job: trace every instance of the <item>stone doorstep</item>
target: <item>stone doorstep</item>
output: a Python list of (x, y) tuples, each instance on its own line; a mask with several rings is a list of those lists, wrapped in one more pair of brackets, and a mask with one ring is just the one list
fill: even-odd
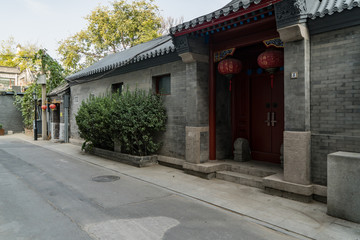
[(303, 185), (284, 181), (282, 173), (275, 169), (262, 169), (253, 164), (246, 164), (230, 163), (227, 161), (215, 161), (196, 164), (187, 162), (182, 159), (174, 158), (158, 155), (158, 160), (160, 164), (167, 165), (184, 170), (186, 173), (206, 179), (218, 178), (219, 179), (257, 188), (264, 189), (265, 187), (267, 193), (304, 202), (310, 202), (314, 195), (326, 198), (327, 196), (327, 187), (315, 184)]
[(260, 177), (266, 177), (277, 173), (276, 171), (272, 171), (268, 170), (260, 169), (256, 167), (247, 166), (241, 165), (229, 165), (229, 168), (231, 172), (235, 172), (250, 175)]
[(169, 157), (161, 155), (158, 155), (158, 163), (165, 166), (175, 168), (181, 170), (183, 170), (183, 165), (185, 161), (186, 160), (175, 158)]
[(263, 183), (265, 188), (273, 189), (285, 192), (303, 196), (313, 196), (314, 194), (319, 196), (326, 197), (327, 195), (327, 187), (325, 186), (309, 184), (311, 185), (303, 185), (284, 181), (284, 179), (283, 174), (276, 174), (263, 178)]
[(161, 155), (158, 155), (158, 159), (159, 163), (166, 163), (170, 165), (174, 165), (178, 167), (181, 167), (182, 168), (185, 161), (186, 160), (170, 157), (165, 156)]
[(244, 185), (258, 188), (262, 189), (264, 188), (262, 179), (261, 177), (245, 174), (240, 173), (236, 172), (228, 171), (217, 171), (216, 174), (216, 178), (219, 179)]
[(228, 169), (228, 165), (219, 161), (211, 161), (213, 162), (209, 162), (197, 164), (186, 162), (184, 162), (183, 166), (184, 170), (188, 170), (197, 172), (209, 174), (210, 173), (214, 173), (218, 171), (224, 171)]

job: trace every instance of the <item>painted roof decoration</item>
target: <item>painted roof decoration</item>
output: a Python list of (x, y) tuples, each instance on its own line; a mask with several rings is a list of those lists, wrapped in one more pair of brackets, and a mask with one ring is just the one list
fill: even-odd
[(233, 12), (236, 12), (242, 9), (247, 9), (252, 4), (258, 4), (263, 0), (232, 0), (231, 2), (226, 5), (222, 8), (216, 11), (203, 16), (199, 17), (187, 22), (183, 23), (171, 28), (170, 31), (171, 34), (176, 34), (174, 33), (179, 32), (185, 29), (189, 29), (191, 27), (195, 27), (195, 26), (203, 24), (205, 22), (210, 22), (214, 19), (218, 19), (222, 16), (226, 16)]
[(317, 0), (316, 1), (314, 0), (314, 2), (313, 6), (309, 9), (308, 10), (308, 17), (314, 19), (318, 17), (323, 17), (326, 15), (331, 15), (336, 12), (341, 12), (346, 9), (350, 10), (355, 7), (360, 7), (360, 0), (322, 0), (321, 2)]
[(66, 80), (70, 81), (95, 74), (104, 72), (125, 66), (129, 64), (139, 62), (147, 59), (152, 58), (163, 55), (168, 54), (175, 51), (175, 47), (172, 41), (171, 36), (167, 35), (152, 40), (135, 46), (120, 52), (109, 55), (85, 69), (67, 77)]

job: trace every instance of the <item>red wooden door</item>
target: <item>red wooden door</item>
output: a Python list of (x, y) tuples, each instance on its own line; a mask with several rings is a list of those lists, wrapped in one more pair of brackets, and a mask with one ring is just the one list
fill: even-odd
[(280, 149), (283, 142), (284, 118), (284, 97), (283, 76), (283, 72), (280, 72), (274, 75), (274, 84), (272, 89), (270, 77), (268, 74), (254, 75), (250, 77), (251, 90), (250, 117), (250, 145), (252, 153), (252, 159), (276, 163), (280, 163)]

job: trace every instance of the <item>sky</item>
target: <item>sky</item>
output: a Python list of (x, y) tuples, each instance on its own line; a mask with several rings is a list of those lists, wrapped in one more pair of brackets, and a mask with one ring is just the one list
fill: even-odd
[[(46, 48), (51, 56), (58, 59), (56, 50), (58, 47), (58, 42), (68, 37), (85, 28), (86, 24), (84, 17), (99, 5), (109, 5), (110, 1), (106, 0), (1, 0), (0, 29), (0, 41), (9, 39), (9, 37), (14, 37), (15, 41), (21, 44), (34, 43), (43, 48)], [(155, 0), (155, 4), (159, 7), (161, 15), (165, 17), (171, 16), (176, 19), (183, 17), (185, 22), (214, 11), (226, 5), (231, 0)]]

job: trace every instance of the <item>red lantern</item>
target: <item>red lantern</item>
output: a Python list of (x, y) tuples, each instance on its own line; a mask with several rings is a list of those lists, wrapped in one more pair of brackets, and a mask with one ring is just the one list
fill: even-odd
[(42, 105), (41, 107), (44, 111), (45, 109), (46, 111), (47, 107), (46, 105)]
[(284, 59), (283, 52), (279, 50), (273, 49), (267, 49), (267, 50), (258, 56), (257, 61), (259, 66), (264, 69), (271, 74), (271, 86), (273, 89), (274, 72), (275, 74), (276, 69), (284, 65)]
[(218, 72), (221, 74), (226, 76), (230, 81), (230, 86), (229, 90), (231, 91), (231, 79), (234, 74), (238, 74), (240, 73), (242, 68), (242, 64), (241, 61), (233, 58), (229, 58), (222, 60), (218, 65)]
[(51, 110), (55, 110), (56, 106), (55, 104), (52, 104), (49, 106)]

